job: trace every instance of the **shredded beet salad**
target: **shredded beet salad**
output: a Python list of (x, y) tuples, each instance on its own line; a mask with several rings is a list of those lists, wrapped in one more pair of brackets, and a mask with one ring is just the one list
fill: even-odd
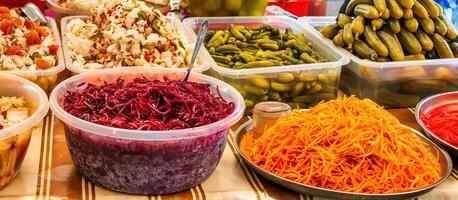
[(134, 79), (131, 83), (119, 78), (110, 84), (106, 82), (99, 86), (89, 83), (82, 83), (78, 85), (75, 91), (69, 91), (64, 95), (63, 106), (64, 110), (77, 117), (84, 120), (102, 125), (118, 128), (140, 130), (173, 130), (197, 127), (209, 124), (224, 118), (231, 114), (235, 108), (234, 102), (227, 102), (219, 95), (212, 95), (210, 91), (210, 85), (192, 82), (186, 82), (179, 80), (171, 80), (165, 77), (163, 81), (159, 80), (153, 80), (143, 77)]

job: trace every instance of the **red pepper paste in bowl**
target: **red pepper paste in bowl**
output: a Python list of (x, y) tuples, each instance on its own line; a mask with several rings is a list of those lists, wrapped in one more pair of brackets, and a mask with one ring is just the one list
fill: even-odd
[(420, 118), (426, 127), (434, 134), (450, 144), (458, 148), (458, 103), (456, 102), (442, 105), (435, 108), (426, 113), (420, 112)]

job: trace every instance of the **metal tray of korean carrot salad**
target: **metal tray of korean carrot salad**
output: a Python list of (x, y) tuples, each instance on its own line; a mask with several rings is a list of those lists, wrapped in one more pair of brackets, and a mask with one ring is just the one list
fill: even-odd
[(450, 157), (446, 152), (416, 130), (408, 127), (406, 127), (413, 135), (417, 136), (429, 151), (436, 152), (435, 157), (439, 163), (439, 167), (441, 171), (439, 180), (429, 186), (414, 190), (404, 192), (388, 193), (358, 193), (334, 190), (308, 185), (293, 181), (275, 174), (264, 169), (252, 162), (249, 157), (242, 152), (242, 139), (254, 130), (253, 125), (253, 120), (249, 120), (237, 129), (234, 135), (235, 147), (237, 152), (245, 163), (258, 174), (267, 179), (286, 188), (308, 195), (333, 199), (365, 200), (392, 200), (413, 198), (428, 193), (447, 179), (451, 172), (452, 168), (452, 161)]

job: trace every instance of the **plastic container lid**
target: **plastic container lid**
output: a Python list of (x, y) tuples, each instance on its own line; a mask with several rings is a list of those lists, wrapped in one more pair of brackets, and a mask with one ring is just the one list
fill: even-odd
[(29, 110), (32, 114), (25, 120), (13, 126), (0, 130), (0, 141), (6, 138), (22, 133), (29, 128), (36, 125), (40, 120), (42, 120), (47, 113), (49, 109), (48, 97), (44, 91), (37, 85), (32, 82), (22, 78), (16, 76), (0, 73), (0, 82), (4, 83), (0, 90), (0, 96), (8, 96), (23, 97)]
[(190, 76), (190, 81), (210, 84), (213, 95), (219, 90), (221, 97), (227, 101), (234, 102), (235, 106), (234, 112), (222, 120), (203, 126), (193, 128), (177, 130), (157, 131), (150, 131), (132, 130), (110, 127), (97, 124), (80, 119), (68, 113), (60, 106), (60, 102), (66, 92), (74, 90), (77, 85), (83, 82), (89, 82), (95, 84), (103, 83), (103, 81), (114, 81), (119, 77), (128, 80), (132, 80), (137, 77), (142, 76), (152, 78), (160, 78), (167, 76), (170, 78), (183, 79), (187, 71), (175, 69), (157, 68), (132, 67), (130, 68), (116, 68), (92, 72), (93, 73), (83, 73), (65, 80), (58, 85), (53, 91), (50, 96), (51, 109), (56, 116), (67, 124), (87, 132), (109, 137), (132, 140), (158, 141), (171, 140), (188, 139), (196, 137), (205, 136), (228, 128), (240, 120), (244, 113), (245, 105), (242, 97), (238, 91), (226, 83), (217, 79), (198, 73), (192, 72)]
[[(80, 73), (98, 71), (96, 70), (83, 69), (73, 66), (73, 60), (71, 57), (71, 51), (68, 46), (66, 34), (68, 33), (66, 29), (67, 25), (71, 20), (79, 18), (82, 19), (88, 19), (90, 16), (68, 16), (63, 18), (61, 24), (62, 36), (62, 43), (65, 61), (67, 65), (67, 69), (75, 73)], [(180, 20), (174, 17), (164, 16), (176, 29), (182, 38), (190, 44), (190, 46), (194, 46), (196, 39), (195, 34), (189, 34), (185, 29), (184, 25), (180, 21)], [(198, 58), (202, 65), (197, 65), (193, 67), (193, 72), (203, 72), (207, 71), (210, 67), (212, 63), (211, 61), (212, 59), (205, 48), (201, 47)], [(183, 71), (187, 71), (187, 68), (176, 68)], [(124, 66), (120, 68), (128, 67), (132, 67), (130, 66)]]
[(269, 102), (264, 102), (256, 104), (254, 108), (253, 113), (254, 115), (265, 116), (275, 116), (279, 115), (279, 116), (283, 115), (283, 114), (291, 111), (291, 107), (288, 104), (280, 102), (268, 101)]

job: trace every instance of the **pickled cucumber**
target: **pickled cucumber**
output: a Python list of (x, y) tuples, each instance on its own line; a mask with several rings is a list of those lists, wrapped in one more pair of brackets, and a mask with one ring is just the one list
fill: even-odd
[(314, 105), (323, 100), (336, 99), (338, 90), (337, 84), (340, 73), (333, 69), (329, 69), (324, 71), (313, 71), (309, 70), (301, 72), (287, 72), (273, 73), (266, 76), (261, 76), (257, 75), (253, 76), (249, 76), (241, 79), (233, 79), (229, 77), (219, 76), (218, 77), (231, 84), (244, 98), (247, 109), (247, 114), (250, 114), (252, 107), (259, 102), (268, 101), (280, 101), (304, 108)]
[[(283, 32), (269, 25), (265, 25), (251, 28), (244, 27), (239, 25), (232, 25), (224, 30), (211, 30), (204, 41), (206, 47), (212, 57), (217, 63), (221, 67), (237, 69), (243, 69), (265, 67), (270, 67), (288, 65), (295, 65), (309, 63), (325, 62), (328, 60), (315, 51), (303, 33), (293, 33), (292, 29), (288, 28)], [(333, 32), (338, 26), (336, 23), (336, 27), (330, 27), (329, 31)]]
[(430, 59), (447, 58), (452, 58), (452, 54), (457, 54), (456, 50), (448, 46), (456, 45), (458, 33), (455, 28), (443, 15), (445, 14), (441, 6), (433, 0), (374, 0), (370, 1), (358, 0), (353, 0), (344, 2), (345, 13), (340, 13), (336, 23), (325, 26), (322, 30), (322, 34), (326, 37), (330, 38), (335, 46), (339, 46), (361, 58), (381, 62)]
[(270, 83), (267, 79), (259, 77), (255, 77), (247, 79), (250, 84), (256, 87), (263, 89), (269, 89), (270, 87)]
[(377, 93), (377, 103), (390, 106), (398, 106), (403, 107), (416, 105), (421, 99), (418, 95), (410, 95), (393, 92), (387, 89), (382, 88), (384, 89), (380, 89)]
[(213, 0), (206, 1), (198, 0), (189, 0), (189, 12), (192, 16), (197, 17), (220, 16), (260, 16), (264, 15), (267, 5), (268, 1), (266, 0)]
[(225, 0), (224, 3), (224, 5), (226, 9), (231, 11), (235, 11), (239, 10), (242, 4), (242, 0)]
[(439, 80), (411, 80), (413, 81), (409, 81), (402, 84), (401, 90), (406, 93), (411, 94), (432, 93), (440, 93), (445, 91), (447, 85), (446, 82)]

